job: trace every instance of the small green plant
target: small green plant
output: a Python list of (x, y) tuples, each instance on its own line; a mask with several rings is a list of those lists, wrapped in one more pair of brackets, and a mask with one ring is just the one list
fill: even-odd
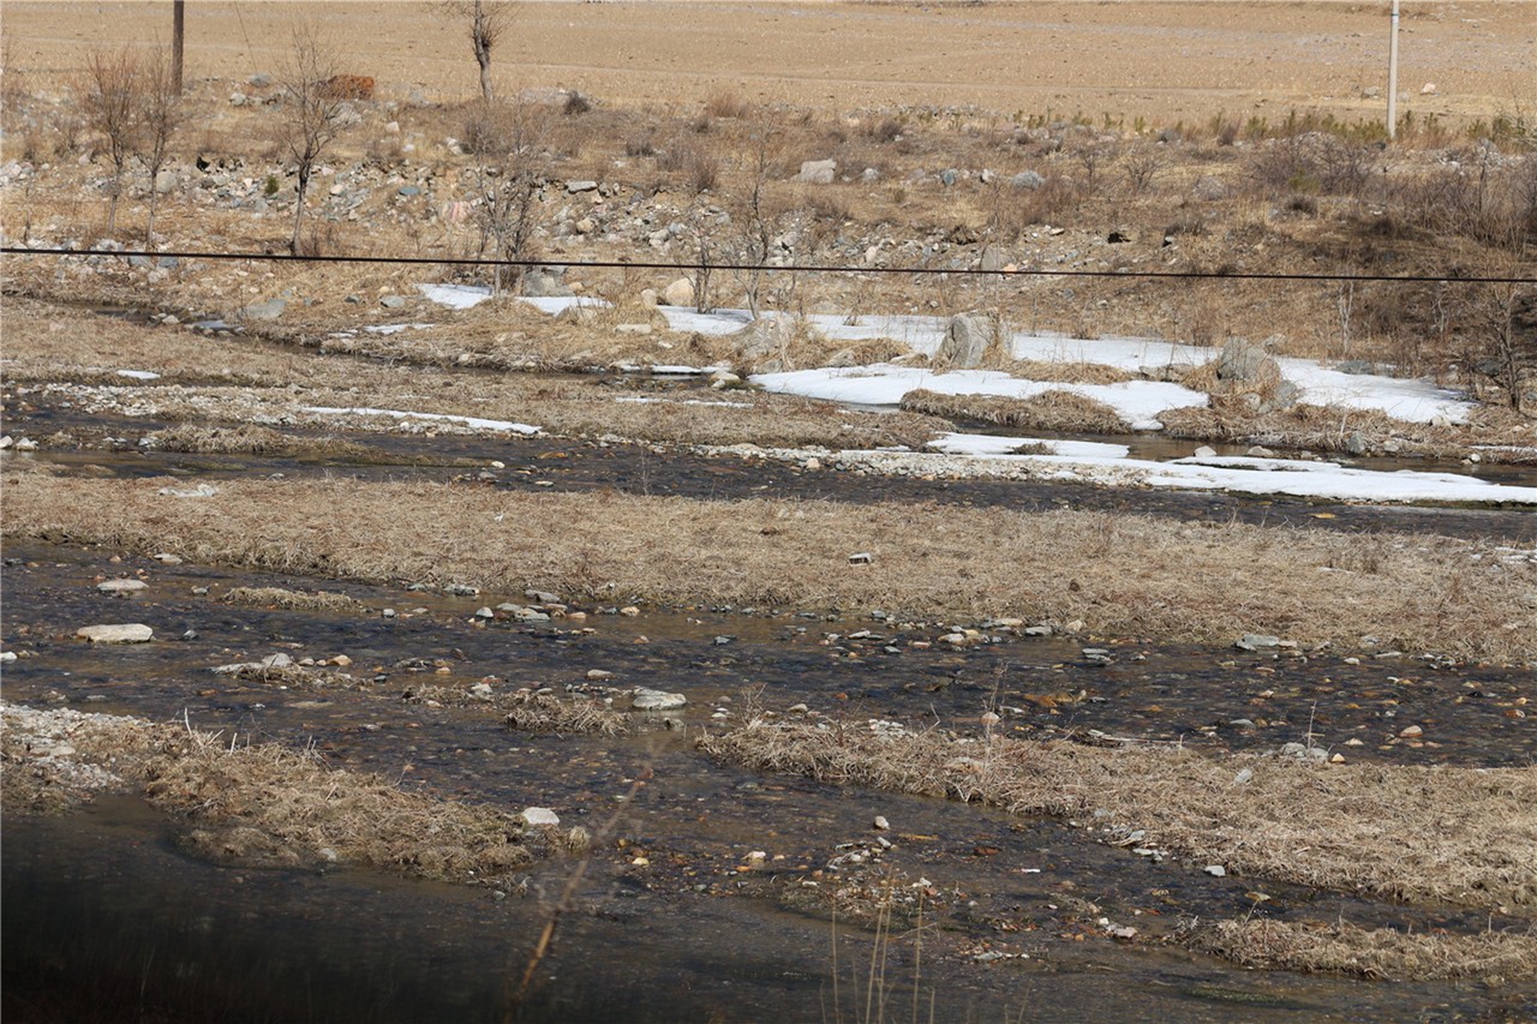
[(263, 191), (264, 195), (269, 198), (276, 195), (280, 189), (280, 185), (276, 174), (269, 174), (266, 179)]

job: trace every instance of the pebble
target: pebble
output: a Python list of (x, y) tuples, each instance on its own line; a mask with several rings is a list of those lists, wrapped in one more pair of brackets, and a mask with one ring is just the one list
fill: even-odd
[(586, 674), (586, 679), (590, 681), (600, 681), (613, 678), (614, 673), (608, 670), (596, 669), (591, 669)]
[(1423, 728), (1418, 725), (1411, 725), (1399, 731), (1398, 736), (1402, 738), (1416, 738), (1423, 735)]
[(890, 829), (889, 821), (883, 815), (877, 815), (873, 820), (873, 827), (877, 830), (885, 831)]
[(147, 589), (149, 585), (141, 580), (133, 579), (111, 579), (97, 585), (98, 590), (105, 593), (127, 593)]
[(873, 563), (873, 555), (869, 552), (858, 552), (848, 556), (849, 563), (857, 565)]
[(153, 558), (163, 564), (170, 565), (178, 565), (183, 563), (183, 559), (174, 553), (162, 552), (154, 555)]
[(1214, 877), (1225, 877), (1227, 873), (1225, 867), (1219, 864), (1207, 865), (1204, 869), (1205, 873)]

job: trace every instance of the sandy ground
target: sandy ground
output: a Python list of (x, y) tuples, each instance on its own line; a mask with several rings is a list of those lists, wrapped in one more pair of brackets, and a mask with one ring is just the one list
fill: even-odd
[[(1290, 107), (1326, 109), (1350, 118), (1380, 116), (1385, 100), (1362, 98), (1364, 88), (1386, 88), (1388, 3), (1270, 2), (1088, 2), (962, 4), (673, 2), (604, 4), (552, 2), (524, 4), (497, 52), (496, 73), (503, 87), (563, 85), (614, 103), (690, 104), (721, 90), (840, 112), (889, 105), (974, 105), (994, 111), (1203, 121), (1219, 111), (1281, 118)], [(476, 92), (476, 70), (463, 29), (434, 5), (418, 3), (200, 3), (187, 5), (188, 75), (235, 82), (278, 65), (294, 25), (307, 17), (338, 42), (352, 71), (374, 76), (386, 97), (421, 87), (432, 100), (457, 100)], [(1473, 118), (1529, 106), (1536, 92), (1537, 6), (1525, 0), (1403, 4), (1399, 112)], [(2, 13), (7, 63), (35, 79), (56, 81), (78, 70), (89, 45), (118, 40), (142, 44), (170, 36), (169, 3), (9, 2)]]

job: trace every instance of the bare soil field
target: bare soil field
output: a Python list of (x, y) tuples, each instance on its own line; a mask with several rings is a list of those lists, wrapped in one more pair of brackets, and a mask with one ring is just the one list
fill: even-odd
[(184, 95), (156, 86), (171, 4), (7, 3), (1, 13), (0, 536), (6, 1015), (29, 1020), (943, 1020), (1011, 1019), (1520, 1020), (1536, 1017), (1537, 553), (1537, 146), (1532, 4), (1404, 2), (1396, 139), (1383, 126), (1388, 3), (700, 3), (511, 4), (482, 88), (461, 3), (188, 4)]

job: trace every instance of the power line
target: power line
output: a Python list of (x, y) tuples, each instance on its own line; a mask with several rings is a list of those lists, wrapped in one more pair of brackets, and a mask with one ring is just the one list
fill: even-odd
[(1490, 284), (1537, 284), (1537, 276), (1406, 275), (1221, 271), (1175, 271), (1024, 268), (989, 270), (978, 268), (866, 267), (807, 264), (709, 263), (609, 260), (503, 259), (480, 257), (433, 257), (357, 256), (191, 251), (110, 250), (0, 246), (0, 255), (127, 257), (363, 264), (408, 265), (495, 266), (531, 269), (558, 267), (593, 269), (643, 269), (682, 272), (713, 271), (935, 276), (1184, 279), (1292, 281)]

